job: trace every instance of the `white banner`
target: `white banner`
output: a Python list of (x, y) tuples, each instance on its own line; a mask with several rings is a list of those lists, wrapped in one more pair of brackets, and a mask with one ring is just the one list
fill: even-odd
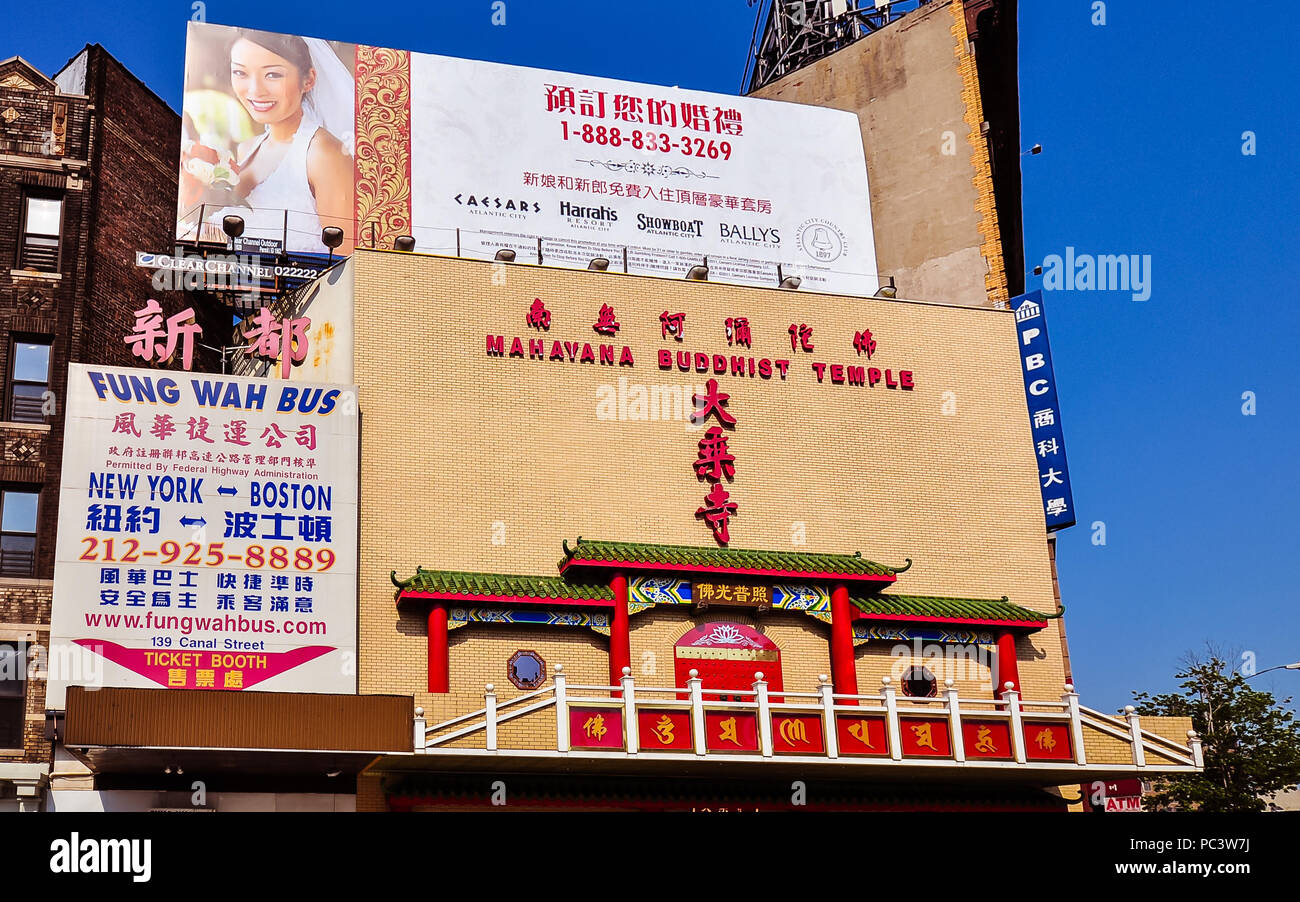
[(355, 386), (308, 383), (71, 364), (53, 596), (48, 705), (62, 708), (66, 685), (158, 687), (224, 691), (254, 690), (341, 693), (356, 692), (357, 415)]
[(460, 254), (490, 258), (501, 248), (515, 249), (519, 261), (536, 262), (540, 237), (543, 264), (586, 268), (594, 257), (608, 258), (611, 270), (628, 272), (680, 278), (707, 256), (710, 280), (776, 286), (778, 263), (785, 275), (800, 275), (806, 289), (870, 295), (878, 288), (866, 168), (857, 115), (816, 107), (421, 54), (411, 54), (412, 210), (417, 248), (455, 253), (455, 228), (460, 228)]

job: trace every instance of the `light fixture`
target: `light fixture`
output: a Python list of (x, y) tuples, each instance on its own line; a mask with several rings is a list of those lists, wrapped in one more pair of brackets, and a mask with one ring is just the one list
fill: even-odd
[(516, 258), (516, 253), (513, 249), (503, 248), (496, 252), (494, 259), (499, 262), (514, 262)]
[(588, 270), (602, 272), (607, 271), (610, 263), (609, 259), (602, 257), (595, 257), (589, 263)]
[(880, 298), (894, 299), (898, 296), (894, 278), (891, 274), (888, 284), (880, 286), (874, 296)]
[(1043, 267), (1040, 265), (1036, 265), (1032, 271), (1034, 276), (1042, 275), (1043, 271)]
[(791, 290), (798, 289), (801, 283), (801, 277), (794, 275), (783, 277), (780, 283), (779, 287), (783, 289), (787, 289)]
[(402, 235), (395, 238), (393, 243), (393, 247), (395, 251), (409, 252), (413, 251), (416, 245), (415, 238), (409, 235)]
[(335, 778), (341, 775), (341, 770), (336, 769), (325, 772), (325, 775), (329, 778)]
[(245, 227), (245, 220), (239, 215), (228, 215), (223, 218), (222, 227), (225, 234), (231, 239), (238, 238), (244, 233)]
[(709, 271), (707, 265), (694, 265), (688, 272), (685, 277), (687, 280), (698, 281), (708, 281)]
[(1027, 151), (1023, 151), (1020, 155), (1037, 155), (1042, 152), (1042, 148), (1041, 144), (1035, 144)]
[(322, 229), (321, 236), (321, 241), (329, 250), (329, 260), (332, 264), (332, 257), (334, 250), (341, 246), (344, 236), (342, 229), (330, 226)]

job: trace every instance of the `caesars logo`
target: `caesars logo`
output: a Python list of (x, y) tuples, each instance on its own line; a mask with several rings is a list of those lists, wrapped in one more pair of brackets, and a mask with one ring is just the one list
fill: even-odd
[(612, 208), (601, 206), (596, 207), (573, 204), (562, 200), (559, 205), (559, 213), (568, 220), (571, 224), (581, 228), (589, 228), (606, 230), (610, 228), (611, 224), (618, 220), (618, 212)]
[(797, 246), (814, 261), (828, 263), (835, 261), (845, 253), (846, 239), (839, 227), (828, 220), (814, 218), (805, 221), (799, 227), (796, 237)]
[(541, 212), (540, 203), (518, 198), (504, 198), (493, 195), (479, 195), (461, 192), (452, 199), (459, 205), (466, 207), (471, 214), (518, 218), (524, 218), (526, 214)]
[(764, 227), (719, 223), (719, 236), (724, 242), (771, 246), (780, 245), (781, 241), (778, 228), (773, 227)]
[(644, 214), (637, 214), (637, 226), (639, 230), (657, 235), (702, 237), (703, 220), (683, 220), (648, 216)]

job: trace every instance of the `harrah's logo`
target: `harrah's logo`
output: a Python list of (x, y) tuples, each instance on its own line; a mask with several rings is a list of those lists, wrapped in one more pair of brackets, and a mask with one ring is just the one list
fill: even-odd
[(618, 217), (617, 213), (614, 209), (606, 207), (590, 207), (574, 205), (561, 201), (559, 209), (562, 216), (606, 222), (612, 222), (617, 221)]
[(143, 883), (151, 880), (151, 839), (81, 839), (78, 832), (72, 832), (70, 839), (56, 839), (51, 844), (50, 869), (52, 873), (130, 873), (134, 882)]

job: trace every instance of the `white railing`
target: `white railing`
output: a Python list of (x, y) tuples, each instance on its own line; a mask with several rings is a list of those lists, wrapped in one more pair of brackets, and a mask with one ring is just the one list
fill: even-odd
[[(625, 667), (618, 686), (570, 684), (561, 664), (555, 666), (553, 684), (498, 703), (494, 685), (486, 684), (482, 708), (430, 726), (417, 707), (413, 739), (417, 755), (461, 751), (448, 746), (473, 734), (484, 733), (484, 751), (499, 752), (498, 727), (509, 721), (554, 708), (555, 752), (695, 757), (746, 752), (765, 759), (794, 754), (828, 759), (927, 760), (1013, 765), (1088, 766), (1084, 729), (1117, 739), (1130, 748), (1133, 767), (1157, 769), (1147, 762), (1149, 752), (1161, 755), (1161, 768), (1203, 768), (1200, 739), (1190, 731), (1186, 746), (1141, 728), (1139, 717), (1130, 705), (1121, 720), (1082, 706), (1071, 684), (1058, 701), (1024, 701), (1009, 682), (1000, 698), (962, 698), (950, 679), (936, 698), (900, 696), (890, 677), (883, 678), (879, 694), (836, 694), (824, 674), (816, 691), (773, 691), (759, 671), (750, 690), (705, 691), (697, 671), (691, 670), (685, 687), (639, 686)], [(649, 736), (642, 734), (642, 716), (652, 714), (660, 717)], [(577, 737), (573, 736), (575, 722), (585, 716)], [(740, 728), (741, 721), (753, 725), (752, 735)]]

